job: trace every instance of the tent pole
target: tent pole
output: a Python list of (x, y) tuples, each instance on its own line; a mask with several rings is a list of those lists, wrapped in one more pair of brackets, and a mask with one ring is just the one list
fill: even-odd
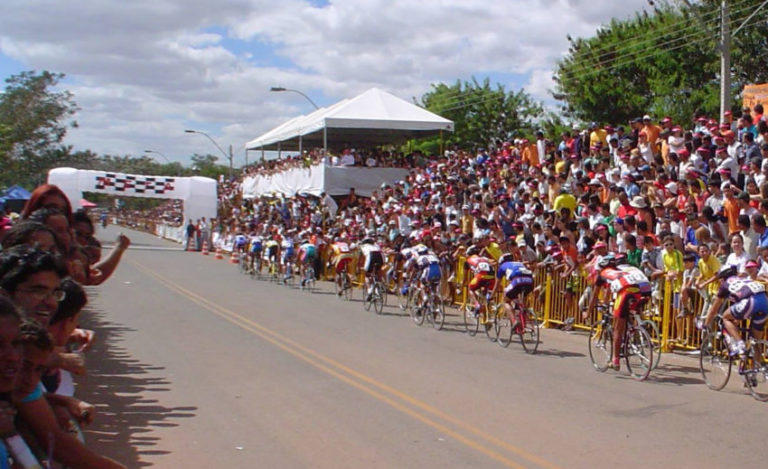
[(282, 144), (278, 143), (278, 160), (281, 159), (281, 145)]
[(442, 156), (444, 153), (444, 148), (443, 150), (444, 144), (444, 138), (443, 131), (444, 130), (440, 129), (440, 140), (439, 153), (438, 157)]
[(327, 127), (324, 126), (323, 129), (323, 144), (324, 154), (324, 158), (326, 158), (328, 157), (327, 148)]
[(300, 158), (303, 154), (303, 141), (302, 136), (303, 135), (299, 134), (299, 152)]
[(262, 145), (261, 152), (261, 159), (262, 165), (265, 161), (265, 151), (263, 146)]

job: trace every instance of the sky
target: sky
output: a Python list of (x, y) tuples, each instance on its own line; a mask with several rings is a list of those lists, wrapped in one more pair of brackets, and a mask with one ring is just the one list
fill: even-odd
[(233, 145), (236, 166), (245, 162), (244, 144), (290, 118), (313, 111), (313, 106), (299, 94), (270, 92), (270, 87), (279, 86), (302, 91), (322, 108), (376, 86), (404, 99), (420, 98), (433, 84), (487, 78), (511, 91), (523, 88), (539, 101), (553, 103), (549, 90), (554, 63), (568, 51), (567, 35), (587, 38), (612, 18), (624, 19), (649, 6), (647, 0), (427, 0), (418, 1), (380, 0), (4, 0), (0, 4), (0, 77), (4, 79), (25, 70), (46, 70), (67, 74), (60, 87), (71, 91), (80, 109), (76, 117), (79, 127), (68, 132), (65, 143), (102, 154), (139, 156), (148, 149), (185, 164), (193, 153), (221, 155), (218, 149), (203, 135), (184, 133), (185, 128), (206, 132), (223, 148)]

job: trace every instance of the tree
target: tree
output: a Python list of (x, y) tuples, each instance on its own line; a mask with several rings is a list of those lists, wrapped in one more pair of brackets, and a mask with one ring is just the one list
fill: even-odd
[[(470, 83), (457, 81), (454, 85), (432, 84), (432, 90), (426, 93), (421, 100), (425, 108), (454, 122), (454, 132), (443, 134), (445, 144), (469, 148), (479, 146), (486, 146), (497, 141), (531, 134), (535, 126), (535, 122), (543, 113), (543, 107), (522, 90), (508, 93), (500, 83), (493, 88), (487, 78), (480, 84), (474, 77)], [(432, 138), (416, 144), (417, 148), (430, 153), (436, 153), (435, 148), (439, 143), (439, 138)]]
[[(614, 20), (598, 30), (595, 36), (585, 39), (572, 39), (568, 55), (558, 62), (555, 74), (556, 88), (552, 95), (563, 103), (562, 111), (570, 118), (603, 122), (620, 123), (647, 113), (657, 116), (670, 116), (677, 122), (689, 122), (695, 114), (717, 115), (719, 110), (719, 51), (717, 45), (720, 21), (719, 10), (720, 0), (705, 0), (689, 5), (682, 0), (674, 4), (657, 0), (653, 13), (643, 13), (624, 21)], [(746, 24), (745, 29), (733, 38), (732, 67), (732, 95), (737, 96), (744, 84), (768, 80), (768, 73), (763, 60), (768, 34), (768, 25), (757, 15)], [(763, 0), (743, 0), (731, 12), (732, 28), (738, 27), (761, 4)]]
[(11, 178), (13, 182), (29, 185), (38, 179), (38, 172), (43, 169), (41, 159), (67, 150), (61, 144), (68, 128), (78, 126), (72, 118), (78, 109), (70, 92), (53, 90), (65, 75), (59, 73), (26, 71), (6, 79), (6, 87), (4, 93), (0, 94), (0, 164), (7, 169), (3, 171), (3, 179)]

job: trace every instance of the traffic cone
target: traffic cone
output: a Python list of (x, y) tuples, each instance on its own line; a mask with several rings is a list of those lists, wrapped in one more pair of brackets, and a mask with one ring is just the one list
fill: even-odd
[(208, 256), (209, 254), (209, 250), (207, 241), (205, 241), (203, 242), (202, 253), (203, 255)]
[(228, 261), (232, 264), (238, 264), (239, 262), (239, 260), (235, 250), (233, 250), (231, 254), (230, 261)]
[(223, 259), (223, 256), (220, 247), (217, 247), (216, 250), (214, 258), (219, 260)]

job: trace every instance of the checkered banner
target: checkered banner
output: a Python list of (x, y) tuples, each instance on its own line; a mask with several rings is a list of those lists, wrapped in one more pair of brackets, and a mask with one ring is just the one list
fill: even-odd
[(117, 173), (103, 173), (105, 174), (95, 176), (94, 190), (119, 193), (128, 196), (132, 195), (137, 196), (144, 194), (147, 196), (158, 195), (163, 195), (175, 191), (175, 178), (155, 176), (151, 176), (129, 175)]

